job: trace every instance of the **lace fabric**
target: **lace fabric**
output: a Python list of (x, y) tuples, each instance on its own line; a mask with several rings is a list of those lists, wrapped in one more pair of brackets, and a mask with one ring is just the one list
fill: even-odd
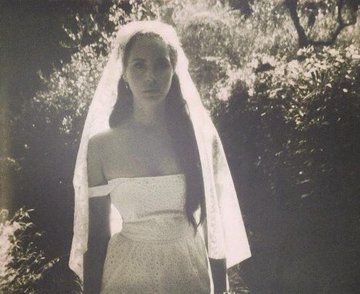
[(174, 29), (169, 25), (156, 21), (142, 21), (138, 22), (132, 22), (121, 27), (115, 40), (114, 45), (107, 64), (104, 70), (88, 112), (83, 131), (77, 157), (73, 181), (75, 194), (74, 233), (69, 264), (72, 269), (83, 279), (83, 254), (87, 251), (88, 229), (88, 210), (89, 192), (87, 174), (87, 149), (89, 140), (92, 136), (109, 128), (109, 117), (117, 98), (117, 84), (122, 74), (122, 57), (125, 46), (131, 37), (138, 32), (152, 32), (158, 34), (165, 40), (169, 40), (172, 46), (176, 48), (178, 57), (175, 72), (179, 78), (181, 92), (187, 104), (188, 114), (193, 125), (196, 140), (199, 151), (204, 183), (206, 211), (207, 216), (205, 234), (206, 247), (210, 258), (219, 259), (226, 258), (227, 269), (251, 256), (249, 245), (235, 189), (221, 141), (208, 113), (202, 104), (199, 94), (188, 71), (188, 61), (184, 53)]

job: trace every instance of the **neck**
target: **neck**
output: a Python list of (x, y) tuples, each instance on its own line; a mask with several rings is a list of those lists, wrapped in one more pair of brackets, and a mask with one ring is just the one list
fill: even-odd
[(153, 127), (158, 128), (166, 125), (165, 107), (165, 103), (156, 104), (150, 105), (152, 104), (143, 105), (135, 104), (134, 102), (133, 115), (133, 122), (144, 127)]

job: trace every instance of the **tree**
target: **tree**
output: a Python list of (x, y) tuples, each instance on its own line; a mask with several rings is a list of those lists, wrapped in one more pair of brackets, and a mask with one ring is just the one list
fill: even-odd
[[(359, 0), (339, 0), (309, 1), (289, 0), (285, 0), (285, 4), (288, 9), (295, 27), (298, 34), (298, 40), (300, 48), (306, 47), (310, 45), (315, 46), (326, 46), (334, 44), (339, 35), (346, 27), (354, 25), (357, 20), (357, 14), (359, 6)], [(326, 29), (330, 30), (323, 39), (317, 39), (311, 36), (312, 31), (315, 27), (316, 20), (321, 13), (326, 18), (335, 18), (335, 24), (331, 27)], [(306, 25), (301, 24), (301, 15), (307, 14), (308, 20)]]
[[(234, 178), (255, 257), (244, 264), (243, 273), (255, 293), (268, 293), (269, 289), (276, 293), (293, 293), (298, 280), (305, 294), (315, 289), (316, 283), (306, 264), (313, 264), (319, 274), (330, 278), (343, 270), (339, 264), (330, 264), (334, 259), (307, 258), (329, 253), (330, 247), (326, 243), (333, 244), (331, 236), (341, 236), (346, 229), (349, 234), (342, 239), (359, 245), (359, 240), (350, 240), (350, 236), (358, 236), (356, 222), (356, 197), (359, 186), (356, 176), (359, 169), (358, 162), (359, 136), (353, 127), (359, 123), (359, 25), (348, 26), (341, 31), (352, 30), (350, 34), (339, 34), (332, 46), (309, 46), (299, 49), (298, 34), (288, 4), (294, 2), (272, 1), (252, 1), (250, 16), (244, 16), (242, 12), (233, 8), (225, 1), (175, 1), (132, 1), (129, 14), (119, 6), (122, 1), (114, 1), (106, 12), (79, 15), (67, 30), (69, 40), (66, 45), (72, 52), (71, 58), (53, 71), (49, 76), (43, 75), (43, 85), (26, 107), (18, 127), (20, 151), (17, 156), (23, 168), (23, 177), (29, 179), (29, 187), (42, 194), (35, 203), (48, 203), (47, 212), (54, 203), (70, 203), (61, 214), (70, 218), (72, 199), (71, 178), (83, 119), (105, 62), (116, 27), (127, 20), (159, 17), (174, 25), (179, 33), (186, 53), (190, 60), (191, 74), (196, 82), (204, 102), (211, 112), (222, 137)], [(322, 36), (327, 36), (330, 27), (326, 22), (320, 25), (323, 6), (319, 4), (296, 2), (299, 6), (296, 10), (301, 26), (309, 26), (305, 31), (307, 40), (312, 40), (314, 28)], [(337, 252), (348, 252), (343, 240), (338, 242)], [(320, 241), (312, 234), (315, 229), (324, 232)], [(349, 216), (349, 220), (331, 218), (339, 213)], [(327, 274), (322, 268), (333, 268), (333, 275)], [(325, 285), (319, 285), (319, 292), (325, 292)], [(44, 212), (46, 221), (49, 213)], [(316, 242), (309, 245), (308, 240)], [(70, 240), (70, 229), (67, 235)]]

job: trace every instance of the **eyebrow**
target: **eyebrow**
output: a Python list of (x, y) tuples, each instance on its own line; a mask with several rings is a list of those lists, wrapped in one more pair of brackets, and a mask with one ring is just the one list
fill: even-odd
[(145, 59), (141, 58), (133, 58), (135, 59), (131, 60), (131, 62), (141, 61), (145, 61)]
[(164, 60), (170, 61), (171, 60), (170, 56), (164, 56), (156, 58), (156, 60), (161, 60), (159, 61)]
[[(171, 58), (169, 57), (159, 57), (155, 59), (157, 60), (155, 61), (165, 61), (163, 60), (171, 62)], [(140, 62), (145, 62), (145, 59), (143, 58), (135, 58), (130, 61), (132, 63), (142, 61)]]

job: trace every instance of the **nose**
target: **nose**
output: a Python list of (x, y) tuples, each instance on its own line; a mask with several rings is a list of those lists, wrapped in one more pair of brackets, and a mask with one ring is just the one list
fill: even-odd
[(148, 69), (146, 72), (145, 80), (150, 83), (154, 83), (156, 81), (156, 77), (155, 73), (153, 69)]

